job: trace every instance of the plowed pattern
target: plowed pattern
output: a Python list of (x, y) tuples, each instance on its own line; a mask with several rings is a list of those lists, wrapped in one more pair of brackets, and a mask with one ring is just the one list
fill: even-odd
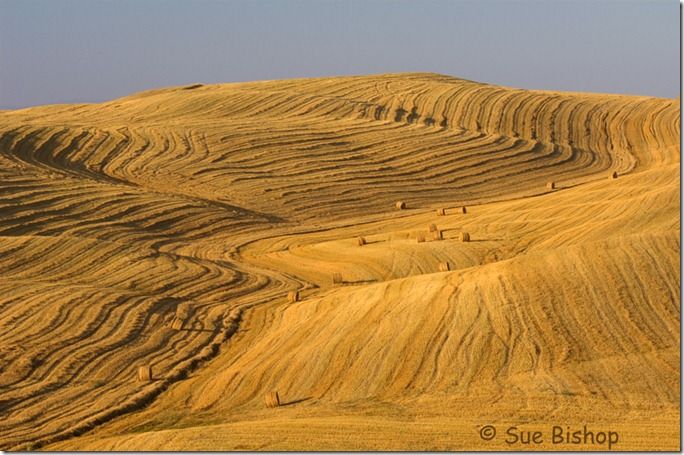
[[(620, 448), (677, 448), (679, 388), (679, 112), (676, 100), (511, 89), (431, 74), (401, 74), (181, 87), (150, 91), (100, 104), (50, 106), (0, 113), (0, 449), (47, 448), (128, 450), (223, 449), (426, 449), (417, 435), (436, 442), (435, 449), (482, 449), (473, 428), (493, 420), (543, 422), (562, 416), (574, 421), (626, 422), (628, 432), (658, 415), (670, 432), (635, 438)], [(178, 306), (189, 306), (191, 315), (181, 331), (170, 328)], [(264, 410), (263, 394), (277, 389), (286, 407)], [(196, 442), (210, 424), (234, 435)], [(414, 435), (397, 432), (402, 418), (425, 424)], [(152, 366), (152, 381), (136, 382), (138, 366)], [(305, 438), (292, 436), (307, 418), (315, 429)], [(427, 224), (438, 223), (444, 240), (430, 240)], [(300, 288), (303, 302), (287, 303), (286, 293)], [(195, 426), (170, 438), (164, 429)], [(330, 282), (333, 271), (344, 276), (341, 286)], [(260, 446), (251, 435), (274, 435)], [(470, 232), (472, 242), (459, 242), (459, 232)], [(408, 203), (405, 211), (393, 209), (397, 199)], [(452, 271), (438, 272), (438, 263), (446, 261)], [(429, 241), (417, 243), (417, 233), (424, 231)], [(447, 207), (447, 216), (435, 216), (437, 207)], [(364, 235), (368, 244), (359, 248), (356, 236)], [(554, 193), (544, 186), (556, 181)]]

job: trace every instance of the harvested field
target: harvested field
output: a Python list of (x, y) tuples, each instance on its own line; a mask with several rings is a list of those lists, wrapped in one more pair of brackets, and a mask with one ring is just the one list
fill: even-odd
[[(0, 450), (507, 450), (503, 437), (484, 444), (477, 430), (483, 425), (547, 428), (551, 424), (617, 429), (621, 436), (617, 450), (679, 450), (680, 354), (680, 167), (679, 100), (647, 97), (518, 90), (429, 73), (406, 73), (368, 76), (193, 85), (152, 90), (99, 104), (57, 105), (0, 112), (0, 386)], [(602, 449), (581, 444), (572, 450)]]

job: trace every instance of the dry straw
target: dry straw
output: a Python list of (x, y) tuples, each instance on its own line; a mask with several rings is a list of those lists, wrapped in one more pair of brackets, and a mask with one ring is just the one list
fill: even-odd
[(406, 208), (406, 203), (402, 201), (398, 201), (395, 203), (395, 207), (400, 210)]
[(338, 272), (334, 272), (332, 275), (332, 280), (333, 284), (341, 284), (342, 282), (342, 277), (340, 273)]
[(463, 242), (468, 242), (470, 241), (470, 237), (469, 233), (465, 232), (461, 232), (459, 236), (460, 240)]
[(242, 311), (238, 308), (234, 308), (228, 312), (225, 312), (223, 316), (222, 325), (225, 330), (225, 336), (228, 337), (232, 336), (237, 330), (239, 325), (239, 319), (240, 321)]
[(152, 373), (151, 368), (150, 366), (142, 366), (138, 368), (138, 381), (143, 382), (147, 382), (151, 381), (152, 377)]
[(367, 243), (365, 238), (363, 237), (358, 237), (357, 240), (358, 246), (363, 246)]
[(186, 303), (182, 303), (177, 306), (176, 311), (176, 317), (182, 320), (185, 320), (189, 318), (190, 314), (190, 306)]
[(230, 312), (225, 312), (223, 317), (223, 321), (224, 325), (225, 326), (229, 325), (240, 320), (242, 312), (243, 311), (239, 308), (234, 308), (229, 311)]
[(444, 208), (438, 208), (436, 211), (437, 215), (440, 216), (445, 216), (446, 214), (446, 209)]
[(436, 230), (432, 232), (432, 239), (435, 240), (443, 240), (443, 234), (441, 230)]
[(546, 187), (548, 189), (554, 189), (556, 188), (555, 183), (555, 182), (550, 181), (552, 182), (547, 182)]
[(441, 262), (439, 265), (439, 270), (442, 272), (450, 271), (450, 264), (447, 262)]
[(461, 213), (465, 214), (467, 213), (467, 209), (466, 206), (463, 206), (458, 209)]
[(264, 400), (265, 403), (268, 408), (274, 408), (280, 406), (280, 400), (279, 396), (277, 392), (270, 392), (266, 394), (265, 393)]
[(419, 232), (416, 234), (416, 238), (418, 243), (422, 243), (425, 242), (425, 235), (423, 232)]
[(177, 317), (175, 318), (174, 318), (171, 326), (174, 330), (178, 330), (179, 331), (183, 329), (184, 321), (181, 319)]
[(437, 231), (437, 227), (436, 224), (432, 223), (431, 222), (428, 227), (429, 232), (433, 232)]
[(288, 297), (287, 297), (289, 302), (295, 302), (299, 301), (299, 291), (291, 291), (288, 293)]

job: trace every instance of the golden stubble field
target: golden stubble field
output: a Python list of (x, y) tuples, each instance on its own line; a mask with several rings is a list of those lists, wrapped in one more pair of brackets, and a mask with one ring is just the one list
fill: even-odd
[[(0, 449), (9, 450), (502, 450), (511, 449), (602, 450), (599, 433), (619, 435), (611, 449), (679, 449), (680, 399), (680, 117), (678, 100), (641, 97), (510, 89), (435, 74), (410, 73), (368, 76), (191, 86), (154, 90), (99, 104), (46, 106), (0, 113), (0, 419)], [(267, 407), (264, 397), (276, 391), (281, 406)], [(554, 425), (570, 436), (552, 439)], [(572, 433), (581, 430), (584, 440), (577, 444)]]

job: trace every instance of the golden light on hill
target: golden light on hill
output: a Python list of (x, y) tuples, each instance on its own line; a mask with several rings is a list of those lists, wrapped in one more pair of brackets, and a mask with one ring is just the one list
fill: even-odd
[[(0, 113), (0, 450), (510, 450), (504, 428), (547, 431), (560, 424), (563, 435), (583, 427), (620, 434), (614, 450), (679, 449), (680, 197), (679, 105), (674, 99), (510, 89), (433, 74), (403, 74), (188, 86), (148, 91), (101, 104), (55, 105)], [(594, 450), (606, 447), (568, 442), (562, 449)], [(539, 448), (559, 449), (549, 438)]]

